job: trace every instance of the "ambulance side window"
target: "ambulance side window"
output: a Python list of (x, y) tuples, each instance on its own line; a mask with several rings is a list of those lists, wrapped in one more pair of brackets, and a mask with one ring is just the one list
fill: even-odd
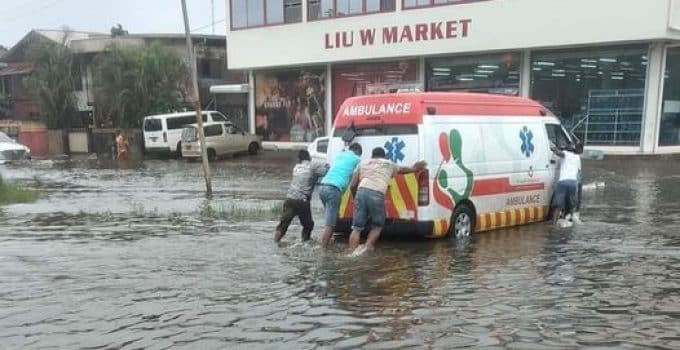
[(548, 137), (551, 143), (561, 149), (566, 148), (571, 142), (569, 138), (565, 133), (561, 125), (559, 124), (546, 124), (546, 126)]

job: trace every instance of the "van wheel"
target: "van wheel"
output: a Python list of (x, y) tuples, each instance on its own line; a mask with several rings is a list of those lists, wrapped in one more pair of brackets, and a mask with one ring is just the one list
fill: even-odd
[(467, 204), (463, 203), (457, 206), (452, 216), (450, 230), (449, 228), (449, 233), (452, 238), (461, 238), (468, 237), (474, 233), (475, 225), (475, 221), (473, 211)]
[(211, 162), (215, 161), (217, 158), (217, 157), (216, 153), (214, 149), (208, 149), (207, 152), (208, 160)]
[(248, 153), (251, 155), (256, 155), (258, 152), (260, 147), (259, 146), (256, 142), (252, 142), (249, 146), (248, 149)]

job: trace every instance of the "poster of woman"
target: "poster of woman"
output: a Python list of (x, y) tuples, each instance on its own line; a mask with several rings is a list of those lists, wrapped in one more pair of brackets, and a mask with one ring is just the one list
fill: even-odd
[(261, 72), (255, 74), (256, 132), (266, 141), (279, 141), (308, 142), (325, 135), (325, 71), (321, 69)]

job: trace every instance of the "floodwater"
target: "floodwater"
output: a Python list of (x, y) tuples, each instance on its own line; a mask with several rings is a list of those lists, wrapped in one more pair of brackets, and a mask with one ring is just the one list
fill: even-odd
[[(282, 248), (271, 242), (276, 221), (271, 218), (219, 218), (205, 214), (200, 163), (152, 160), (123, 171), (91, 160), (68, 163), (36, 161), (29, 165), (0, 166), (3, 176), (39, 188), (44, 196), (34, 204), (6, 206), (0, 216), (0, 349), (455, 349), (680, 349), (680, 166), (677, 160), (624, 160), (585, 161), (584, 225), (562, 230), (543, 224), (480, 234), (468, 240), (407, 242), (381, 241), (375, 254), (354, 258), (346, 257), (342, 240), (328, 253), (313, 244), (299, 244), (299, 226), (293, 225)], [(216, 207), (233, 203), (246, 207), (277, 206), (285, 191), (292, 162), (292, 155), (271, 153), (252, 158), (243, 157), (214, 164), (215, 199), (209, 205)], [(321, 224), (319, 204), (315, 199), (316, 238)]]

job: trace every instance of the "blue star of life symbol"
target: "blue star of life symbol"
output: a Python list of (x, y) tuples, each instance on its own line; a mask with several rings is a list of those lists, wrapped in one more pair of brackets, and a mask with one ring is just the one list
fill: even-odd
[(533, 134), (531, 130), (530, 131), (525, 125), (520, 131), (519, 137), (522, 141), (521, 150), (522, 154), (529, 158), (534, 153), (535, 148), (532, 142)]
[(404, 161), (405, 156), (403, 152), (405, 145), (404, 141), (394, 136), (391, 140), (386, 142), (384, 146), (386, 153), (387, 159), (388, 159), (396, 163)]

